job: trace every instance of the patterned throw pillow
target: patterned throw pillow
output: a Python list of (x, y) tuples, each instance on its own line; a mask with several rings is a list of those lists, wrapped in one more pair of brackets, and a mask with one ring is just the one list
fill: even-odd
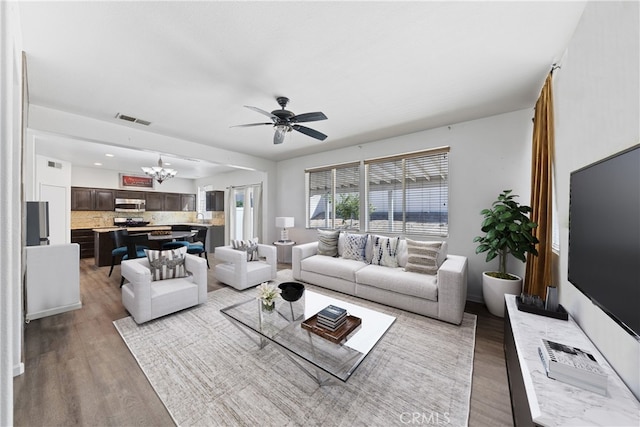
[(318, 230), (318, 254), (333, 257), (337, 256), (338, 252), (338, 241), (340, 232), (331, 230)]
[(246, 240), (231, 240), (232, 248), (238, 250), (247, 252), (247, 261), (259, 261), (258, 248), (258, 239), (256, 236), (255, 238)]
[(389, 267), (398, 267), (397, 251), (399, 242), (399, 237), (394, 237), (372, 236), (373, 246), (371, 264)]
[(435, 275), (439, 267), (438, 262), (438, 255), (442, 247), (442, 242), (434, 242), (414, 241), (406, 238), (408, 254), (407, 263), (405, 267), (405, 271), (410, 271), (425, 274)]
[(146, 254), (149, 262), (152, 280), (155, 281), (177, 278), (186, 277), (188, 273), (184, 266), (187, 251), (187, 247), (180, 247), (182, 248), (161, 251), (145, 249), (144, 251)]
[(365, 261), (365, 249), (367, 241), (368, 235), (366, 234), (361, 235), (357, 234), (345, 233), (344, 244), (342, 255), (343, 259), (351, 259), (359, 261)]

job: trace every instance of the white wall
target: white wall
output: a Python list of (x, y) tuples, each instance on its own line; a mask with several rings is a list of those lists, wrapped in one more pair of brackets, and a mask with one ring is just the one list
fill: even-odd
[[(71, 186), (116, 189), (123, 189), (120, 186), (120, 172), (111, 170), (73, 166), (71, 170)], [(160, 184), (156, 183), (154, 189), (134, 188), (126, 188), (126, 190), (157, 192), (192, 193), (195, 194), (197, 191), (196, 180), (174, 177)], [(141, 170), (140, 175), (144, 175)]]
[[(481, 275), (482, 271), (497, 269), (497, 259), (486, 265), (484, 254), (475, 255), (475, 245), (471, 240), (480, 233), (481, 210), (489, 206), (503, 189), (511, 189), (520, 196), (520, 203), (529, 204), (531, 144), (533, 108), (514, 112), (369, 143), (358, 146), (278, 162), (276, 191), (277, 197), (276, 216), (295, 216), (295, 227), (289, 230), (289, 238), (299, 243), (313, 241), (316, 237), (315, 230), (305, 230), (305, 187), (304, 170), (309, 168), (444, 146), (450, 146), (449, 168), (449, 233), (448, 240), (450, 253), (467, 256), (469, 260), (469, 276), (468, 299), (482, 302)], [(508, 269), (518, 275), (524, 274), (524, 264), (512, 258)]]
[[(640, 49), (639, 2), (589, 2), (568, 48), (559, 70), (554, 75), (554, 89), (556, 128), (556, 185), (561, 242), (560, 263), (557, 274), (560, 279), (560, 302), (571, 314), (636, 395), (640, 399), (640, 343), (624, 331), (571, 284), (567, 281), (567, 266), (569, 191), (569, 177), (571, 172), (640, 142), (640, 108), (639, 103)], [(609, 269), (615, 266), (602, 266)]]
[(23, 228), (23, 196), (21, 188), (21, 172), (22, 166), (21, 139), (22, 71), (22, 47), (20, 21), (16, 3), (0, 2), (0, 243), (0, 322), (0, 425), (4, 426), (13, 425), (13, 376), (23, 373), (24, 367), (21, 360), (22, 336), (22, 262)]

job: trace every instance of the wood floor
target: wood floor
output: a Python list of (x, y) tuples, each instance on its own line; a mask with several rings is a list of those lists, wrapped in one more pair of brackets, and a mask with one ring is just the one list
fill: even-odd
[[(24, 339), (25, 373), (14, 379), (14, 425), (19, 426), (69, 426), (73, 425), (92, 426), (169, 426), (174, 424), (171, 418), (112, 324), (116, 320), (128, 316), (121, 303), (119, 266), (115, 268), (111, 277), (107, 276), (110, 267), (94, 267), (94, 259), (81, 259), (80, 269), (82, 309), (32, 321), (26, 325)], [(512, 420), (503, 348), (503, 320), (491, 315), (482, 304), (468, 303), (465, 311), (478, 315), (469, 426), (511, 426)], [(209, 274), (209, 292), (225, 286), (216, 281), (210, 269)], [(278, 269), (290, 268), (290, 265), (281, 264)], [(213, 267), (213, 256), (209, 255), (210, 261)]]

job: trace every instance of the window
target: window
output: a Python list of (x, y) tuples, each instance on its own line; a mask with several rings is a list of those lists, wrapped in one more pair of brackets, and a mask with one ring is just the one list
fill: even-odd
[(197, 205), (196, 211), (199, 213), (205, 213), (206, 211), (206, 191), (204, 187), (198, 187), (197, 194), (197, 200), (196, 207)]
[(235, 200), (235, 208), (232, 201), (228, 205), (229, 216), (229, 233), (230, 239), (249, 239), (254, 237), (258, 237), (262, 238), (262, 226), (263, 220), (262, 215), (263, 211), (262, 206), (262, 183), (242, 186), (228, 188), (230, 200)]
[[(370, 159), (360, 163), (354, 163), (307, 170), (307, 227), (312, 228), (350, 229), (393, 234), (448, 236), (448, 147), (437, 149), (383, 158)], [(361, 188), (360, 182), (361, 171), (363, 171), (365, 188)]]
[(448, 148), (427, 151), (365, 161), (366, 171), (366, 198), (368, 206), (367, 231), (416, 235), (448, 236)]
[(312, 228), (342, 228), (359, 230), (360, 206), (359, 202), (360, 198), (360, 166), (357, 162), (349, 164), (316, 169), (306, 170), (307, 188), (307, 227)]

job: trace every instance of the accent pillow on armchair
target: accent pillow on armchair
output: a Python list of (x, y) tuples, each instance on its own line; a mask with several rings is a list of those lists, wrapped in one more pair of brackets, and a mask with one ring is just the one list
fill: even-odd
[(147, 256), (151, 273), (151, 280), (155, 281), (176, 278), (186, 277), (188, 272), (185, 267), (185, 259), (187, 252), (187, 246), (182, 247), (177, 249), (163, 250), (162, 251), (145, 249), (144, 251)]
[(259, 261), (258, 246), (258, 237), (254, 237), (253, 239), (241, 240), (231, 240), (231, 245), (233, 249), (241, 251), (245, 251), (247, 254), (247, 261)]

